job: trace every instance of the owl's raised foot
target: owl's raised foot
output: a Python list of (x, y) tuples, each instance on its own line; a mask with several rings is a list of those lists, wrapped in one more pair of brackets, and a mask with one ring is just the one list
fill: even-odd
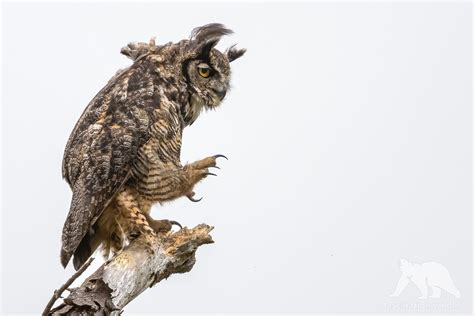
[(216, 163), (217, 158), (225, 158), (227, 161), (228, 159), (226, 156), (221, 154), (217, 154), (217, 155), (212, 156), (199, 160), (188, 165), (190, 167), (196, 169), (200, 169), (215, 168), (220, 169), (217, 165), (217, 161)]
[(200, 181), (208, 176), (217, 176), (215, 173), (209, 172), (209, 168), (215, 168), (220, 169), (216, 163), (217, 158), (223, 158), (228, 159), (226, 156), (220, 154), (212, 156), (194, 162), (186, 165), (184, 169), (187, 175), (186, 177), (189, 182), (184, 194), (190, 201), (194, 202), (198, 202), (202, 200), (202, 197), (198, 199), (194, 198), (195, 193), (193, 190), (194, 186)]

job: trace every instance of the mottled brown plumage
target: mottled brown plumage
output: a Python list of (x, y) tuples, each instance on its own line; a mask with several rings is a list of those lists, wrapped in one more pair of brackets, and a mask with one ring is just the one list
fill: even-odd
[(63, 176), (69, 184), (73, 192), (70, 210), (63, 228), (61, 256), (61, 263), (66, 266), (74, 254), (74, 266), (77, 270), (100, 245), (106, 254), (118, 251), (135, 237), (144, 232), (152, 233), (170, 230), (172, 222), (165, 220), (157, 221), (150, 218), (149, 211), (154, 203), (168, 201), (184, 196), (193, 200), (193, 188), (195, 184), (210, 174), (208, 168), (215, 166), (217, 155), (183, 166), (180, 162), (181, 138), (184, 127), (192, 124), (203, 109), (215, 108), (220, 104), (229, 86), (230, 74), (230, 62), (242, 56), (245, 51), (232, 47), (223, 54), (214, 48), (221, 37), (232, 32), (219, 24), (211, 24), (194, 29), (189, 40), (157, 46), (153, 40), (148, 43), (132, 43), (122, 49), (122, 53), (135, 61), (129, 68), (119, 71), (93, 99), (87, 107), (77, 123), (66, 146), (63, 163)]

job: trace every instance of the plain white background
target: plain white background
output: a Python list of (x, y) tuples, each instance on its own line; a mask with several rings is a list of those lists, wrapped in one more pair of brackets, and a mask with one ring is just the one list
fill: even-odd
[[(202, 222), (215, 226), (213, 236), (216, 243), (199, 249), (193, 272), (174, 276), (142, 294), (126, 308), (127, 313), (294, 312), (470, 312), (472, 295), (471, 154), (471, 7), (470, 3), (404, 3), (222, 4), (212, 3), (76, 4), (4, 4), (3, 16), (2, 183), (2, 313), (40, 313), (52, 292), (72, 274), (71, 266), (65, 272), (59, 264), (60, 234), (72, 194), (61, 176), (61, 159), (68, 136), (87, 103), (119, 68), (127, 67), (131, 62), (118, 52), (129, 41), (147, 41), (154, 35), (160, 43), (187, 38), (192, 28), (211, 22), (222, 22), (237, 33), (221, 42), (222, 49), (236, 42), (249, 52), (233, 64), (233, 87), (220, 110), (202, 115), (184, 134), (182, 160), (186, 162), (221, 152), (231, 159), (222, 163), (218, 178), (207, 179), (196, 188), (204, 201), (194, 204), (185, 199), (153, 209), (153, 216), (174, 219), (190, 227)], [(434, 261), (446, 265), (463, 298), (457, 299), (444, 292), (440, 300), (429, 299), (421, 307), (416, 287), (410, 284), (398, 299), (390, 298), (400, 275), (398, 265), (400, 257), (419, 263)]]

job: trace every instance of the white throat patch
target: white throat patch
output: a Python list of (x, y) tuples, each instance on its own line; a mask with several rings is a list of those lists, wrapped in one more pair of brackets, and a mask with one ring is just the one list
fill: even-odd
[(191, 99), (190, 116), (190, 123), (188, 124), (192, 124), (198, 117), (202, 111), (204, 105), (201, 99), (196, 96), (197, 95), (192, 95)]

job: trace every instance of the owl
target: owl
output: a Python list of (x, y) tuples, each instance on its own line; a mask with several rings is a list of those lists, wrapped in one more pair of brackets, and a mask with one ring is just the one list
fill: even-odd
[(105, 256), (118, 251), (141, 234), (156, 234), (169, 231), (176, 222), (168, 220), (156, 220), (150, 217), (151, 205), (185, 197), (195, 202), (193, 187), (200, 181), (210, 175), (214, 175), (209, 168), (216, 167), (216, 160), (224, 155), (215, 155), (184, 165), (180, 162), (182, 134), (185, 127), (193, 124), (203, 110), (214, 109), (220, 105), (228, 91), (231, 73), (229, 64), (245, 54), (245, 49), (237, 49), (234, 44), (223, 53), (214, 47), (222, 37), (233, 32), (220, 24), (214, 23), (193, 29), (189, 39), (157, 46), (153, 38), (149, 43), (132, 43), (122, 49), (121, 53), (133, 60), (132, 66), (118, 72), (91, 101), (76, 124), (67, 143), (64, 154), (62, 172), (73, 193), (70, 208), (62, 232), (61, 263), (65, 268), (72, 257), (76, 271), (100, 246)]

